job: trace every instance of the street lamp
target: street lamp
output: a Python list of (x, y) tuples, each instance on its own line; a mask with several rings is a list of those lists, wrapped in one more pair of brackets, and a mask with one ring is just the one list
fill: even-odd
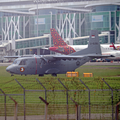
[(52, 28), (52, 12), (51, 11), (49, 12), (51, 15), (51, 22), (50, 25), (51, 23), (50, 28)]
[(39, 0), (34, 0), (34, 3), (37, 3), (37, 38), (38, 36), (38, 4)]

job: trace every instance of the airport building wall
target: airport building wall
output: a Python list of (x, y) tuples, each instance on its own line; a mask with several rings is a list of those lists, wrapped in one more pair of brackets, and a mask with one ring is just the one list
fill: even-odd
[[(32, 37), (42, 36), (47, 33), (48, 34), (50, 34), (50, 28), (54, 28), (57, 29), (62, 38), (72, 38), (89, 35), (91, 29), (96, 29), (100, 32), (110, 31), (111, 35), (112, 34), (110, 43), (111, 42), (115, 42), (115, 37), (117, 37), (119, 32), (117, 28), (116, 29), (117, 24), (119, 27), (119, 21), (120, 11), (112, 11), (102, 12), (98, 11), (100, 12), (82, 13), (78, 12), (70, 13), (50, 14), (38, 15), (38, 36), (37, 33), (37, 15), (29, 16), (13, 16), (5, 17), (5, 16), (0, 18), (0, 40), (5, 40), (20, 39)], [(101, 43), (107, 43), (107, 41), (106, 40)], [(97, 17), (98, 18), (100, 19), (98, 21)], [(96, 19), (97, 20), (94, 20), (92, 19)]]
[(6, 17), (8, 16), (2, 16), (4, 17), (0, 17), (0, 37), (1, 35), (0, 39), (2, 42), (6, 42), (10, 40), (14, 40), (18, 39), (29, 38), (29, 17), (27, 16), (10, 16)]
[[(70, 38), (74, 38), (86, 36), (89, 36), (91, 30), (97, 30), (100, 32), (98, 33), (107, 32), (110, 34), (107, 36), (103, 36), (99, 37), (100, 41), (101, 44), (108, 43), (117, 43), (120, 39), (120, 6), (118, 5), (109, 5), (107, 6), (95, 6), (92, 12), (87, 13), (83, 12), (66, 10), (55, 10), (51, 9), (47, 10), (43, 10), (35, 11), (36, 15), (29, 15), (11, 13), (9, 14), (0, 14), (1, 15), (0, 20), (0, 44), (7, 43), (5, 42), (10, 42), (12, 45), (11, 49), (14, 49), (14, 51), (22, 54), (23, 53), (29, 53), (27, 52), (18, 52), (18, 50), (28, 49), (31, 50), (31, 49), (36, 47), (36, 50), (38, 47), (43, 48), (47, 46), (47, 47), (52, 45), (52, 40), (50, 37), (44, 38), (36, 39), (33, 37), (44, 36), (44, 34), (50, 34), (50, 28), (55, 28), (61, 36), (63, 39)], [(82, 39), (78, 39), (73, 41), (73, 45), (87, 44), (88, 38), (84, 38)], [(33, 38), (31, 41), (24, 40), (24, 38)], [(22, 39), (21, 40), (23, 39), (23, 41), (16, 41), (18, 40)], [(12, 44), (14, 43), (15, 45)]]

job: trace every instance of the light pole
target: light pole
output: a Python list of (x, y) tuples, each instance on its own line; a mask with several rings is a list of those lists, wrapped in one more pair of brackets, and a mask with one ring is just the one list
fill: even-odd
[(50, 25), (51, 23), (50, 28), (52, 28), (52, 12), (51, 11), (49, 12), (51, 15), (51, 22)]
[[(51, 11), (49, 12), (51, 15), (51, 19), (50, 28), (52, 28), (52, 12)], [(51, 48), (51, 35), (49, 35), (49, 45)], [(51, 50), (50, 53), (51, 55)]]
[(38, 4), (39, 0), (34, 0), (34, 3), (37, 3), (37, 38), (38, 36)]

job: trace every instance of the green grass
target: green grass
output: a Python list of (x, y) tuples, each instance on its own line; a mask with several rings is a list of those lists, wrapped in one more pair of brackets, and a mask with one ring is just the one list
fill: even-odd
[(110, 77), (114, 76), (112, 77), (116, 76), (120, 76), (120, 66), (115, 65), (109, 66), (105, 66), (101, 65), (100, 67), (100, 65), (94, 66), (84, 66), (86, 65), (82, 66), (79, 68), (75, 70), (78, 71), (79, 71), (81, 77), (83, 73), (88, 73), (86, 72), (91, 73), (93, 73), (94, 77)]

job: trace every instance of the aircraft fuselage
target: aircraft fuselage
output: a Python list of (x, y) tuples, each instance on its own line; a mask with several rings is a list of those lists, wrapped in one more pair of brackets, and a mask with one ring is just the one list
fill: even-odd
[(74, 59), (66, 60), (57, 60), (53, 61), (49, 60), (48, 62), (44, 61), (40, 58), (39, 57), (35, 58), (37, 57), (33, 57), (31, 58), (27, 57), (25, 58), (19, 58), (14, 61), (13, 64), (12, 64), (6, 68), (6, 71), (12, 74), (17, 74), (26, 75), (30, 74), (29, 75), (35, 74), (33, 75), (37, 74), (41, 76), (41, 75), (48, 74), (53, 74), (51, 75), (58, 74), (63, 74), (69, 71), (76, 71), (74, 70), (88, 61), (91, 59), (88, 57), (84, 57), (80, 59), (72, 60)]

